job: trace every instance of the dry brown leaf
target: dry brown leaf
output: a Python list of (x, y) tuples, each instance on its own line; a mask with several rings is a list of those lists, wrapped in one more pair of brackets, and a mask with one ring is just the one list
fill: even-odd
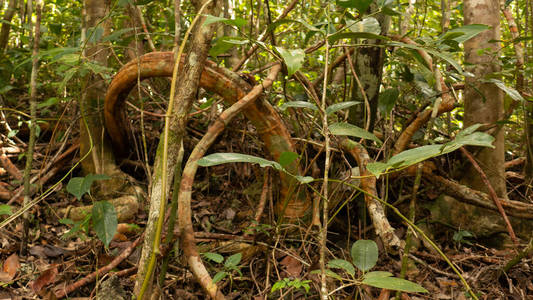
[(46, 286), (54, 282), (57, 274), (58, 274), (58, 269), (56, 264), (52, 264), (50, 268), (41, 273), (41, 274), (31, 285), (33, 291), (37, 294)]
[(5, 261), (3, 265), (3, 272), (4, 272), (10, 275), (12, 280), (14, 278), (20, 266), (18, 254), (14, 253), (8, 257)]
[(285, 272), (291, 277), (299, 278), (300, 274), (302, 270), (303, 266), (301, 262), (295, 258), (289, 255), (288, 254), (285, 258), (284, 257), (280, 263), (280, 264), (285, 267)]

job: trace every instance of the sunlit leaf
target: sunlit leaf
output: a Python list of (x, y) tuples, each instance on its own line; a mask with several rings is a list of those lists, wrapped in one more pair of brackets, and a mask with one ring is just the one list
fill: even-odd
[(333, 135), (349, 136), (367, 139), (372, 140), (378, 143), (378, 144), (382, 144), (381, 140), (380, 140), (373, 134), (361, 128), (351, 124), (347, 123), (334, 123), (329, 125), (329, 129)]
[(279, 53), (283, 59), (287, 67), (289, 77), (291, 76), (302, 67), (305, 58), (305, 54), (304, 50), (300, 49), (290, 49), (288, 50), (281, 47), (276, 47), (276, 49)]
[(344, 102), (333, 104), (327, 107), (326, 110), (326, 114), (329, 115), (336, 112), (350, 107), (362, 103), (358, 101), (347, 101), (345, 102)]

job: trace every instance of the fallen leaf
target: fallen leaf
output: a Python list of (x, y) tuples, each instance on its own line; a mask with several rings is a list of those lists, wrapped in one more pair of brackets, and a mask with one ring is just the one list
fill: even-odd
[(31, 286), (33, 291), (37, 294), (47, 285), (52, 284), (55, 280), (56, 276), (58, 273), (57, 265), (55, 264), (48, 269), (41, 273), (41, 275), (33, 282)]
[(19, 258), (17, 254), (14, 253), (8, 257), (5, 261), (3, 265), (3, 272), (4, 272), (10, 275), (12, 280), (14, 278), (17, 272), (20, 267)]
[(297, 278), (299, 277), (303, 267), (301, 262), (295, 258), (289, 255), (288, 255), (279, 263), (285, 267), (285, 272), (286, 272), (288, 276)]

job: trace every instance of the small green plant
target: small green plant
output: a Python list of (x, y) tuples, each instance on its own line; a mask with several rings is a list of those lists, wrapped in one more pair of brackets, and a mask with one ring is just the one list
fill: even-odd
[(455, 232), (453, 236), (453, 240), (457, 243), (458, 246), (460, 244), (473, 245), (470, 239), (475, 237), (470, 231), (464, 230), (459, 230)]
[(271, 289), (271, 293), (273, 293), (284, 288), (293, 288), (296, 290), (303, 288), (304, 289), (306, 294), (309, 292), (310, 288), (310, 284), (311, 280), (302, 280), (295, 278), (282, 278), (284, 279), (278, 281), (273, 285)]
[[(379, 288), (407, 292), (414, 292), (427, 293), (428, 291), (421, 286), (413, 282), (399, 278), (393, 277), (392, 273), (385, 271), (377, 271), (367, 272), (376, 265), (378, 258), (378, 248), (375, 242), (371, 240), (358, 240), (352, 245), (351, 252), (352, 262), (341, 259), (330, 260), (327, 265), (329, 269), (326, 272), (327, 275), (340, 281), (347, 281), (352, 283), (348, 285), (366, 285)], [(349, 277), (344, 276), (331, 270), (332, 269), (339, 269), (344, 271)], [(356, 272), (356, 268), (362, 272), (362, 275), (357, 276)], [(318, 269), (311, 273), (321, 273)]]
[(233, 277), (236, 272), (242, 277), (242, 273), (239, 265), (241, 261), (242, 257), (242, 253), (237, 253), (228, 257), (225, 261), (223, 256), (217, 253), (206, 252), (208, 253), (203, 253), (204, 257), (209, 260), (219, 264), (224, 262), (224, 264), (221, 271), (217, 272), (213, 278), (213, 284), (223, 279), (228, 276), (229, 276), (231, 282), (233, 282)]
[[(84, 218), (84, 219), (78, 222), (73, 222), (68, 219), (61, 220), (65, 224), (73, 224), (73, 228), (64, 235), (65, 238), (81, 232), (88, 233), (91, 222), (97, 236), (104, 244), (106, 249), (115, 234), (118, 223), (117, 216), (114, 206), (109, 201), (94, 201), (92, 209)], [(111, 178), (107, 175), (95, 174), (89, 174), (84, 177), (75, 177), (71, 178), (66, 187), (67, 191), (78, 199), (82, 198), (85, 193), (91, 196), (90, 189), (95, 180), (107, 180)]]

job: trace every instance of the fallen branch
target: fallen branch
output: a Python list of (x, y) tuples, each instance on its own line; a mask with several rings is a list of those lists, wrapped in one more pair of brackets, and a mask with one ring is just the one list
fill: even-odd
[[(494, 203), (486, 193), (474, 190), (466, 186), (432, 173), (424, 173), (424, 177), (434, 183), (434, 185), (443, 191), (444, 193), (453, 197), (459, 201), (495, 211), (499, 211)], [(519, 218), (528, 219), (533, 219), (533, 205), (527, 203), (499, 198), (499, 202), (506, 211), (508, 215)]]
[(55, 293), (55, 298), (60, 299), (64, 297), (68, 294), (85, 285), (91, 282), (97, 278), (110, 271), (116, 267), (132, 253), (135, 247), (139, 244), (142, 239), (143, 235), (141, 235), (128, 247), (118, 256), (114, 259), (107, 265), (105, 267), (101, 268), (96, 271), (91, 273), (83, 278), (68, 286), (60, 290)]

